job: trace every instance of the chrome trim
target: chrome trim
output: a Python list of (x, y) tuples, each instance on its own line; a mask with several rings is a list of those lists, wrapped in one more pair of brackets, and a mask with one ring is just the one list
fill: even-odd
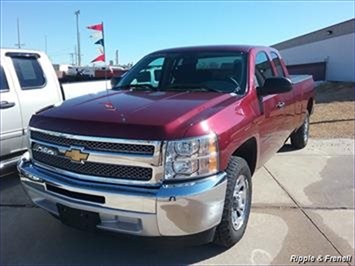
[(141, 167), (152, 168), (152, 166), (159, 166), (160, 161), (159, 154), (155, 156), (141, 155), (134, 155), (130, 154), (124, 155), (120, 153), (100, 152), (86, 149), (82, 147), (76, 146), (70, 146), (69, 148), (55, 144), (31, 139), (30, 142), (32, 147), (32, 143), (36, 143), (50, 147), (58, 149), (59, 152), (64, 154), (67, 151), (74, 149), (78, 149), (82, 152), (89, 153), (87, 160), (83, 161), (93, 162), (119, 165), (136, 166)]
[(14, 130), (16, 131), (6, 132), (1, 132), (0, 135), (0, 141), (1, 141), (14, 138), (21, 137), (23, 136), (23, 134), (22, 130)]
[(161, 185), (162, 179), (157, 182), (153, 182), (153, 178), (147, 181), (137, 180), (129, 180), (125, 179), (100, 177), (100, 176), (87, 175), (79, 174), (61, 169), (51, 166), (43, 164), (33, 159), (32, 158), (32, 162), (37, 166), (44, 169), (61, 174), (61, 175), (73, 178), (73, 180), (78, 179), (76, 180), (88, 181), (99, 182), (111, 184), (133, 185), (148, 186), (152, 186), (156, 187)]
[[(23, 186), (28, 195), (34, 203), (34, 204), (43, 209), (58, 216), (59, 215), (56, 203), (59, 203), (69, 207), (99, 213), (101, 221), (101, 223), (97, 226), (99, 229), (145, 236), (161, 236), (156, 220), (156, 213), (146, 213), (126, 211), (116, 209), (106, 208), (81, 203), (77, 201), (71, 201), (57, 197), (56, 195), (52, 195), (34, 188), (23, 182)], [(129, 222), (127, 227), (127, 222), (120, 223), (120, 220), (126, 221), (129, 220), (136, 220), (141, 225), (137, 228), (136, 223)]]
[(154, 151), (153, 155), (143, 155), (120, 153), (95, 151), (86, 149), (84, 147), (74, 146), (69, 147), (32, 139), (31, 138), (29, 133), (29, 150), (31, 150), (32, 144), (36, 143), (56, 148), (62, 153), (64, 153), (73, 148), (78, 148), (89, 154), (87, 161), (100, 163), (122, 165), (150, 168), (152, 169), (152, 177), (149, 181), (119, 179), (79, 174), (44, 164), (35, 160), (33, 160), (35, 164), (50, 171), (54, 171), (67, 176), (83, 180), (86, 180), (98, 182), (133, 185), (158, 185), (163, 181), (164, 175), (164, 170), (163, 159), (165, 155), (165, 142), (157, 141), (132, 140), (111, 138), (93, 137), (74, 135), (44, 130), (30, 127), (29, 131), (38, 131), (47, 134), (72, 139), (102, 142), (113, 143), (148, 145), (154, 145)]
[(158, 191), (157, 198), (157, 211), (159, 231), (164, 235), (186, 235), (199, 233), (216, 226), (221, 222), (227, 185), (227, 176), (225, 172), (220, 173), (195, 181), (187, 181), (182, 183), (176, 184), (163, 185)]
[(22, 155), (21, 155), (11, 158), (8, 159), (3, 161), (0, 161), (0, 170), (6, 169), (10, 167), (15, 166), (19, 161)]
[[(77, 202), (83, 204), (89, 204), (89, 205), (122, 210), (147, 213), (156, 213), (156, 207), (154, 189), (148, 190), (143, 190), (147, 193), (143, 193), (139, 190), (135, 192), (132, 190), (128, 192), (127, 189), (123, 189), (122, 187), (104, 185), (103, 187), (90, 185), (78, 182), (69, 182), (62, 178), (58, 174), (52, 173), (46, 173), (46, 171), (35, 169), (29, 162), (25, 167), (26, 162), (19, 162), (20, 177), (22, 182), (28, 186), (32, 183), (43, 186), (43, 193), (45, 193), (61, 199), (65, 202)], [(105, 198), (105, 202), (104, 204), (78, 199), (76, 199), (60, 194), (47, 190), (47, 184), (69, 191), (74, 192), (97, 196), (101, 196)], [(34, 176), (41, 181), (34, 181), (30, 176)]]
[[(67, 179), (59, 174), (37, 168), (27, 158), (23, 157), (18, 166), (23, 187), (33, 202), (38, 206), (58, 216), (57, 203), (74, 208), (99, 213), (102, 222), (97, 228), (140, 235), (155, 236), (179, 236), (195, 234), (212, 228), (220, 223), (222, 215), (226, 190), (227, 181), (225, 171), (200, 180), (183, 182), (178, 184), (166, 184), (154, 189), (126, 187), (106, 184), (98, 184), (82, 181), (72, 181)], [(105, 197), (106, 202), (102, 204), (84, 200), (76, 199), (46, 190), (46, 184), (57, 186), (70, 191), (101, 196)]]
[(29, 127), (30, 132), (31, 131), (36, 131), (47, 134), (52, 135), (59, 137), (62, 137), (72, 139), (91, 141), (103, 142), (114, 143), (133, 144), (144, 145), (152, 145), (156, 147), (160, 146), (161, 141), (142, 140), (128, 139), (111, 138), (107, 137), (96, 137), (80, 135), (76, 135), (72, 134), (57, 132), (35, 128), (33, 127)]

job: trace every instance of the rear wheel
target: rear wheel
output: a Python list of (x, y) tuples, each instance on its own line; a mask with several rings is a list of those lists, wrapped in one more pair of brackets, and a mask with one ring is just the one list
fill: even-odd
[(243, 158), (237, 157), (232, 157), (226, 171), (228, 180), (224, 208), (221, 222), (217, 227), (214, 242), (219, 245), (230, 247), (238, 242), (244, 234), (247, 224), (249, 218), (251, 203), (252, 186), (251, 185), (251, 174), (247, 163)]
[(307, 145), (309, 137), (309, 114), (307, 110), (304, 122), (301, 127), (291, 134), (291, 146), (297, 149), (301, 149), (305, 147)]

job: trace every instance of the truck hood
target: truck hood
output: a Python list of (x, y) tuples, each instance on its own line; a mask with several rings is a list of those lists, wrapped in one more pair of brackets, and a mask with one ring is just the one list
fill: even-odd
[(185, 92), (168, 91), (170, 92), (158, 91), (154, 92), (148, 91), (115, 91), (105, 92), (106, 91), (95, 94), (91, 94), (65, 101), (60, 105), (35, 114), (30, 121), (30, 126), (38, 128), (72, 134), (107, 137), (111, 137), (135, 139), (160, 140), (182, 138), (185, 134), (188, 127), (205, 119), (217, 112), (224, 106), (229, 99), (236, 98), (229, 94), (225, 94), (210, 92)]

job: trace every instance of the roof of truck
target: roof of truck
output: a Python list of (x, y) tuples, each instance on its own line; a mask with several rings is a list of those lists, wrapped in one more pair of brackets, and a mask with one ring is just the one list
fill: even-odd
[(44, 54), (44, 52), (42, 51), (36, 50), (24, 49), (8, 48), (0, 48), (0, 51), (2, 55), (8, 53), (20, 53), (37, 54)]
[(160, 50), (153, 52), (154, 53), (178, 52), (191, 52), (212, 51), (225, 51), (236, 52), (234, 51), (243, 52), (248, 52), (253, 48), (260, 48), (271, 49), (268, 47), (259, 46), (245, 45), (210, 45), (208, 46), (194, 46), (186, 47), (172, 48)]

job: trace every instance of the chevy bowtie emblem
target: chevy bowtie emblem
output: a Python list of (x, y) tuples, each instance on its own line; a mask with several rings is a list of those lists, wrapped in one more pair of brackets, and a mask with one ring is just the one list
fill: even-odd
[(75, 162), (79, 162), (84, 163), (85, 159), (86, 161), (89, 155), (88, 153), (84, 153), (80, 150), (76, 149), (72, 149), (65, 152), (65, 156), (69, 158), (73, 161)]

